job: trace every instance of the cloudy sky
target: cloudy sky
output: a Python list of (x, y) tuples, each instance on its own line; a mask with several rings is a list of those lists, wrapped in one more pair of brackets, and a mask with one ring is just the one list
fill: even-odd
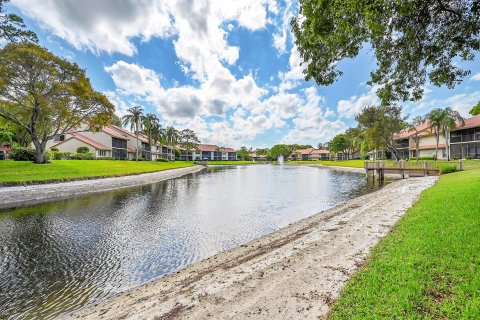
[[(165, 125), (172, 124), (181, 129), (187, 127), (194, 129), (203, 142), (235, 147), (244, 146), (262, 147), (280, 143), (315, 144), (326, 141), (351, 126), (355, 126), (354, 116), (365, 106), (373, 104), (377, 101), (374, 89), (365, 85), (375, 62), (367, 49), (358, 58), (339, 63), (344, 76), (331, 87), (319, 87), (313, 82), (304, 82), (298, 53), (294, 46), (288, 22), (298, 9), (297, 1), (253, 0), (194, 0), (81, 0), (12, 0), (7, 9), (24, 17), (29, 28), (37, 33), (41, 44), (60, 56), (76, 62), (86, 70), (95, 88), (107, 94), (115, 105), (120, 116), (131, 106), (140, 105), (148, 112), (155, 112)], [(478, 62), (466, 64), (473, 72), (462, 84), (453, 90), (427, 85), (425, 98), (416, 104), (405, 104), (405, 113), (412, 116), (424, 114), (434, 107), (452, 106), (467, 117), (468, 110), (480, 100), (480, 66)]]

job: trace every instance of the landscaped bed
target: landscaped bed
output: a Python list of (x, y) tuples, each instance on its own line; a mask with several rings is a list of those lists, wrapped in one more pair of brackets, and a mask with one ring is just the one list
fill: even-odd
[(442, 176), (436, 185), (423, 193), (420, 199), (406, 214), (393, 229), (373, 250), (367, 262), (346, 286), (328, 318), (334, 319), (374, 319), (378, 318), (401, 319), (474, 319), (480, 316), (480, 203), (478, 198), (480, 187), (480, 169), (475, 169)]
[(193, 162), (188, 162), (184, 161), (178, 162), (132, 161), (115, 160), (54, 160), (49, 164), (38, 165), (28, 161), (0, 161), (0, 184), (7, 185), (11, 185), (25, 183), (42, 183), (94, 178), (104, 177), (121, 176), (144, 173), (193, 166)]

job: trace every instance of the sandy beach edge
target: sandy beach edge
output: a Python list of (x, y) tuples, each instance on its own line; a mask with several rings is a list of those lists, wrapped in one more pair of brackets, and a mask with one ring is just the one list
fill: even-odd
[(269, 319), (279, 317), (283, 319), (316, 319), (324, 317), (346, 282), (363, 263), (372, 247), (379, 241), (415, 202), (424, 190), (434, 185), (437, 177), (426, 177), (398, 180), (377, 191), (348, 201), (338, 206), (307, 218), (236, 248), (218, 254), (176, 272), (120, 294), (95, 306), (88, 306), (65, 317), (92, 319), (129, 319)]
[(78, 180), (66, 182), (6, 187), (0, 187), (0, 199), (1, 209), (9, 209), (24, 206), (37, 204), (64, 199), (96, 193), (145, 185), (176, 178), (203, 170), (206, 167), (199, 165), (189, 167), (170, 169), (161, 171), (116, 177), (105, 178), (84, 180)]

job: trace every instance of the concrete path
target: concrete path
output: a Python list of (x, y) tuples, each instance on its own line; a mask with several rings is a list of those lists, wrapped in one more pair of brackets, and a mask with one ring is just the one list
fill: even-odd
[(67, 182), (24, 186), (6, 187), (0, 187), (0, 209), (7, 209), (26, 205), (30, 205), (72, 197), (95, 193), (144, 185), (175, 178), (204, 169), (206, 167), (197, 165), (195, 166), (142, 174), (108, 178), (82, 180)]

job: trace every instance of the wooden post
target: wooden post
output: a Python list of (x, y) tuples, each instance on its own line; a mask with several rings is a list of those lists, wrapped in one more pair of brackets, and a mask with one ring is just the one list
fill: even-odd
[(460, 159), (459, 162), (459, 171), (463, 171), (463, 159)]
[(429, 162), (427, 161), (425, 161), (423, 165), (425, 172), (425, 176), (428, 176)]

